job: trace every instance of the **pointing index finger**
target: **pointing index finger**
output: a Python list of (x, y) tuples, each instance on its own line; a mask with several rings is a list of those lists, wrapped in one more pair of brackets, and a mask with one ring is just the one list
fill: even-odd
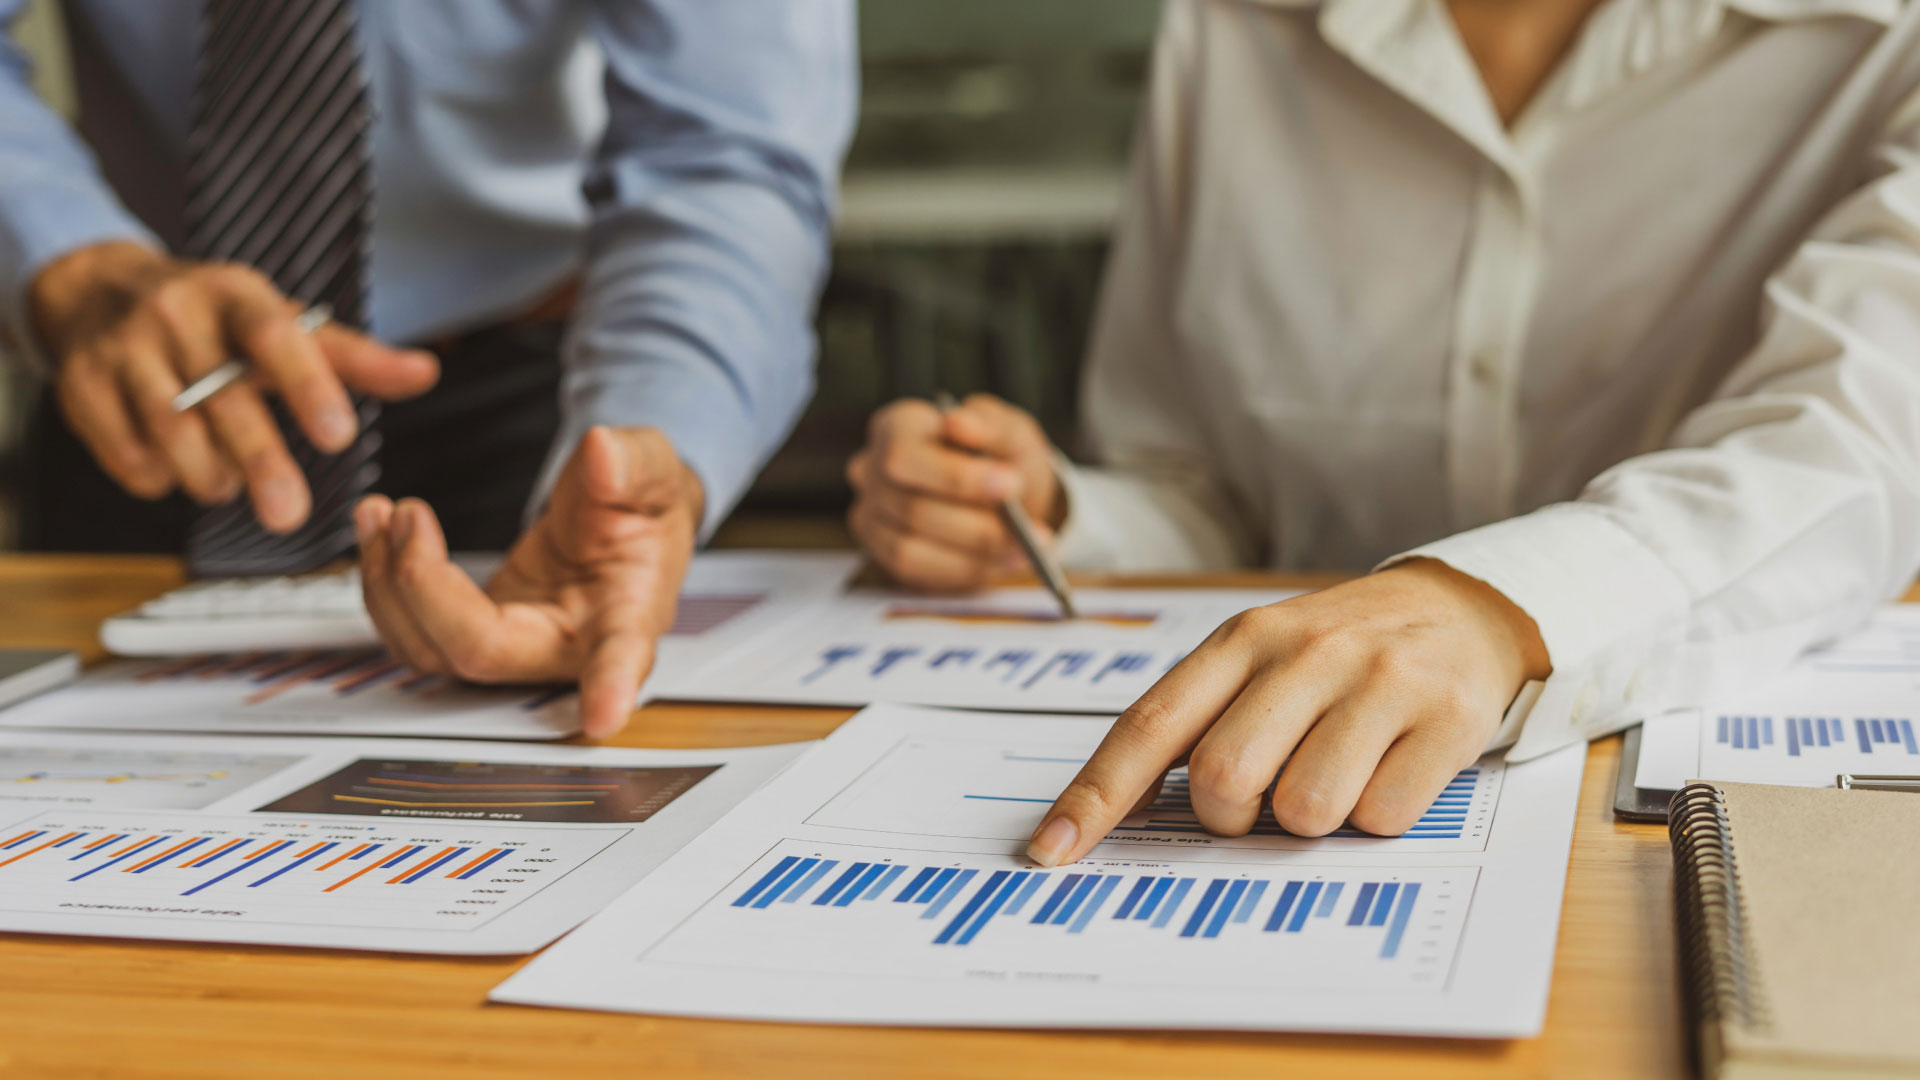
[(1156, 786), (1168, 768), (1188, 752), (1247, 683), (1249, 663), (1217, 633), (1168, 672), (1116, 721), (1086, 764), (1054, 803), (1029, 843), (1028, 856), (1043, 866), (1055, 866), (1079, 860), (1133, 809), (1149, 787)]

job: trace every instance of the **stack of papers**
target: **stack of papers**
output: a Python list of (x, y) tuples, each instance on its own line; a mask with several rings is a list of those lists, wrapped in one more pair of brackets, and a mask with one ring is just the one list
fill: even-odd
[[(527, 745), (578, 730), (573, 694), (550, 688), (478, 688), (410, 672), (374, 648), (226, 654), (107, 664), (72, 687), (0, 713), (0, 931), (473, 954), (530, 952), (601, 912), (495, 992), (496, 1000), (584, 1008), (838, 1023), (1315, 1030), (1489, 1036), (1532, 1035), (1542, 1024), (1584, 750), (1578, 746), (1514, 768), (1491, 756), (1460, 772), (1406, 836), (1292, 836), (1267, 815), (1247, 837), (1214, 837), (1196, 819), (1177, 768), (1154, 803), (1120, 824), (1078, 865), (1044, 870), (1024, 858), (1028, 836), (1120, 712), (1231, 615), (1295, 595), (1279, 590), (1081, 590), (1082, 618), (1064, 622), (1045, 591), (1013, 588), (962, 600), (842, 590), (851, 556), (702, 556), (644, 695), (699, 700), (871, 706), (824, 742), (808, 747), (658, 751)], [(484, 743), (391, 738), (400, 735), (520, 740)]]

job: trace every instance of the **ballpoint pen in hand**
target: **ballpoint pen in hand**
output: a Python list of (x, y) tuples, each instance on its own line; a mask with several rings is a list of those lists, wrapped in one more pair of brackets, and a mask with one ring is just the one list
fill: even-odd
[[(1032, 520), (1016, 496), (1009, 496), (1002, 500), (1001, 510), (1010, 528), (1038, 577), (1059, 603), (1066, 619), (1079, 617), (1064, 572), (1039, 540)], [(941, 390), (935, 397), (935, 405), (944, 416), (959, 406), (950, 393)]]
[[(233, 357), (183, 389), (172, 399), (172, 409), (176, 414), (189, 411), (246, 374), (248, 370), (247, 362)], [(296, 316), (296, 324), (302, 333), (311, 333), (327, 323), (332, 315), (331, 306), (319, 302)]]

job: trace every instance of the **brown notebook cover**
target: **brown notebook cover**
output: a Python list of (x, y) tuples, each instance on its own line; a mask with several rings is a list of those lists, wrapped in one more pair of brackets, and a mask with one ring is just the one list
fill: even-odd
[(1920, 794), (1695, 782), (1676, 794), (1670, 813), (1683, 984), (1701, 1073), (1707, 1078), (1920, 1077)]

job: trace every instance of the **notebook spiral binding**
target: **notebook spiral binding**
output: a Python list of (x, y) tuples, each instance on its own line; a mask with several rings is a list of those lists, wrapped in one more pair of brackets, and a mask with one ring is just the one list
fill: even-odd
[[(1674, 863), (1674, 898), (1680, 947), (1682, 988), (1693, 1036), (1717, 1039), (1721, 1024), (1730, 1020), (1745, 1028), (1765, 1028), (1771, 1023), (1753, 962), (1730, 825), (1722, 792), (1710, 784), (1695, 783), (1678, 790), (1669, 807), (1669, 827)], [(1702, 1049), (1696, 1042), (1696, 1058)]]

